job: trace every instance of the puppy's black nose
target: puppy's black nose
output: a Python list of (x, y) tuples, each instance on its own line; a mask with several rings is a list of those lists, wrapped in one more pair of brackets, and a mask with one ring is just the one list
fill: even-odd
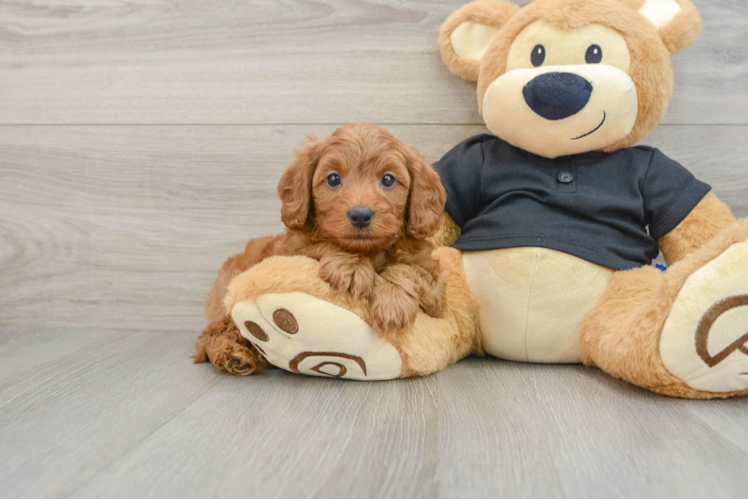
[(578, 75), (570, 73), (551, 72), (538, 76), (529, 82), (523, 89), (524, 98), (529, 107), (538, 115), (549, 120), (560, 120), (575, 115), (584, 108), (590, 99), (593, 87), (586, 79)]
[(360, 205), (355, 206), (348, 211), (348, 217), (352, 225), (358, 228), (363, 228), (369, 226), (373, 218), (373, 212), (370, 208)]

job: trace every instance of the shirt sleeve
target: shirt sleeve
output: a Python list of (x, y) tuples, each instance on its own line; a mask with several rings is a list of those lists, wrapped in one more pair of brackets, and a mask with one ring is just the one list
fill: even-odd
[(711, 189), (709, 185), (698, 180), (680, 164), (668, 158), (657, 149), (653, 149), (649, 166), (643, 182), (642, 190), (646, 220), (648, 221), (650, 234), (653, 238), (658, 239), (672, 231), (693, 209)]
[(476, 217), (481, 209), (481, 175), (484, 157), (483, 150), (483, 142), (484, 136), (477, 136), (466, 140), (459, 144), (441, 158), (434, 166), (447, 193), (446, 211), (458, 226), (462, 227), (470, 220)]

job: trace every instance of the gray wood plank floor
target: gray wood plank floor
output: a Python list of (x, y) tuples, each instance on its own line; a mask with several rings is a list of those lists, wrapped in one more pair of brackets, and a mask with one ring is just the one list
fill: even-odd
[[(438, 24), (466, 0), (360, 0), (166, 1), (0, 1), (0, 497), (286, 496), (290, 497), (697, 496), (748, 497), (748, 397), (707, 403), (657, 397), (587, 367), (518, 364), (490, 359), (469, 359), (424, 379), (368, 383), (314, 379), (278, 371), (244, 379), (223, 376), (207, 365), (191, 365), (192, 344), (203, 325), (202, 302), (222, 261), (253, 237), (281, 231), (275, 186), (297, 143), (309, 134), (324, 136), (343, 122), (369, 121), (381, 124), (434, 161), (462, 139), (485, 131), (476, 107), (474, 85), (451, 76), (441, 63), (435, 41)], [(738, 216), (748, 216), (748, 8), (744, 0), (696, 0), (706, 23), (701, 41), (674, 58), (677, 90), (665, 120), (643, 143), (658, 147), (712, 185)]]
[(707, 402), (683, 401), (656, 396), (585, 367), (533, 365), (472, 358), (424, 379), (370, 383), (325, 380), (272, 371), (250, 379), (226, 377), (206, 365), (194, 366), (188, 362), (192, 338), (189, 333), (123, 330), (2, 328), (0, 334), (0, 494), (7, 496), (123, 497), (162, 496), (354, 497), (619, 496), (746, 496), (745, 471), (748, 466), (747, 399)]

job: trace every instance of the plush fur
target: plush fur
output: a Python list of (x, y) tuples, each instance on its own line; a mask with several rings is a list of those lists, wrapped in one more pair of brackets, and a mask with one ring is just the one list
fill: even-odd
[[(524, 28), (536, 21), (543, 20), (565, 30), (571, 30), (590, 24), (598, 24), (613, 28), (622, 35), (630, 50), (631, 62), (629, 73), (638, 90), (638, 112), (636, 122), (630, 135), (600, 150), (610, 152), (633, 145), (650, 132), (664, 115), (671, 97), (674, 83), (669, 56), (695, 42), (701, 31), (701, 18), (690, 0), (679, 0), (682, 9), (673, 20), (661, 27), (659, 31), (633, 8), (623, 2), (602, 2), (595, 0), (537, 0), (528, 6), (519, 10), (510, 2), (482, 0), (466, 5), (451, 15), (440, 30), (439, 45), (445, 63), (452, 72), (464, 78), (478, 81), (477, 92), (479, 111), (483, 114), (483, 99), (490, 84), (506, 71), (507, 58), (513, 42)], [(451, 48), (450, 35), (464, 21), (481, 22), (500, 29), (487, 49), (480, 62), (460, 59)]]
[[(390, 340), (398, 350), (402, 359), (401, 378), (426, 375), (439, 370), (470, 354), (482, 355), (478, 317), (478, 306), (466, 281), (460, 253), (454, 249), (440, 248), (434, 255), (446, 279), (446, 306), (442, 318), (434, 318), (423, 313), (419, 313), (412, 326)], [(301, 292), (326, 301), (352, 312), (364, 320), (369, 316), (365, 302), (353, 299), (349, 293), (336, 290), (319, 277), (319, 263), (314, 260), (298, 256), (294, 257), (271, 257), (235, 278), (230, 284), (225, 297), (225, 308), (230, 311), (237, 304), (244, 301), (253, 301), (265, 294), (279, 294)], [(247, 374), (237, 372), (220, 364), (219, 369), (237, 375)]]
[(693, 389), (674, 376), (665, 368), (659, 355), (660, 334), (678, 293), (691, 275), (719, 256), (729, 247), (748, 239), (748, 220), (741, 220), (731, 224), (705, 245), (677, 262), (665, 274), (651, 267), (616, 273), (604, 296), (597, 305), (588, 315), (583, 325), (580, 340), (582, 357), (585, 364), (598, 367), (610, 374), (639, 386), (664, 395), (694, 399), (724, 398), (737, 395), (748, 394), (748, 390), (743, 391), (719, 393), (700, 391)]
[(735, 221), (729, 207), (719, 200), (714, 193), (709, 193), (675, 229), (661, 238), (658, 243), (668, 265), (671, 265), (697, 250), (710, 241)]
[(206, 317), (210, 323), (226, 319), (226, 311), (224, 305), (224, 296), (231, 280), (257, 263), (272, 255), (280, 254), (284, 235), (277, 235), (258, 238), (251, 240), (246, 244), (244, 252), (239, 253), (226, 260), (220, 269), (206, 300)]
[[(669, 56), (695, 42), (701, 32), (702, 22), (697, 10), (689, 0), (677, 0), (680, 10), (670, 20), (654, 22), (640, 13), (649, 0), (624, 0), (620, 2), (597, 0), (536, 0), (519, 11), (509, 2), (476, 1), (460, 8), (442, 25), (438, 44), (444, 61), (451, 71), (463, 78), (476, 80), (479, 111), (485, 116), (484, 98), (489, 87), (507, 72), (507, 61), (514, 42), (525, 28), (541, 20), (560, 30), (570, 33), (579, 28), (594, 24), (612, 28), (622, 36), (629, 50), (630, 66), (627, 71), (637, 90), (638, 109), (634, 126), (627, 136), (599, 149), (607, 153), (633, 145), (653, 129), (664, 115), (673, 90), (673, 77)], [(650, 267), (616, 273), (599, 303), (588, 314), (583, 323), (580, 341), (583, 360), (627, 381), (660, 393), (678, 397), (697, 398), (726, 397), (747, 392), (712, 393), (693, 389), (666, 370), (659, 354), (660, 335), (679, 291), (690, 276), (721, 255), (732, 245), (748, 239), (748, 221), (735, 221), (728, 207), (710, 192), (674, 230), (660, 239), (659, 244), (670, 267), (667, 275)], [(464, 53), (483, 54), (479, 61), (461, 59), (452, 47), (453, 32), (464, 22), (480, 23), (499, 29), (482, 52), (479, 47)], [(460, 232), (452, 228), (452, 221), (446, 219), (441, 234), (444, 242), (454, 242)], [(460, 43), (479, 43), (482, 39), (463, 39)], [(516, 117), (513, 127), (522, 127), (521, 117)]]
[(687, 47), (696, 42), (701, 33), (703, 24), (701, 17), (694, 4), (687, 0), (677, 0), (682, 10), (669, 22), (659, 28), (658, 32), (668, 50), (671, 54), (675, 54)]
[(453, 31), (461, 24), (467, 22), (479, 23), (499, 29), (503, 27), (506, 23), (519, 9), (518, 5), (508, 2), (489, 0), (479, 0), (463, 7), (450, 16), (440, 29), (440, 34), (438, 42), (440, 51), (443, 59), (451, 71), (464, 79), (475, 81), (479, 78), (481, 60), (468, 60), (461, 58), (455, 53), (450, 37)]
[(433, 318), (423, 314), (419, 314), (413, 326), (394, 338), (392, 342), (401, 354), (403, 365), (401, 377), (424, 376), (438, 371), (470, 354), (482, 356), (481, 336), (477, 302), (471, 291), (465, 275), (460, 252), (450, 248), (440, 248), (434, 255), (438, 261), (445, 277), (446, 285), (446, 306), (443, 318)]
[[(439, 318), (444, 310), (445, 287), (437, 262), (431, 256), (436, 247), (429, 239), (441, 226), (446, 195), (435, 171), (415, 149), (406, 145), (381, 128), (368, 124), (354, 124), (339, 128), (327, 139), (310, 138), (297, 149), (295, 158), (279, 182), (278, 192), (282, 202), (281, 217), (288, 230), (284, 235), (256, 239), (248, 242), (244, 253), (232, 257), (225, 262), (207, 299), (206, 310), (210, 325), (198, 340), (196, 362), (237, 358), (244, 362), (234, 374), (248, 374), (259, 369), (258, 353), (235, 338), (236, 327), (226, 320), (230, 311), (222, 305), (228, 285), (234, 277), (271, 255), (303, 255), (320, 261), (319, 275), (337, 291), (346, 293), (353, 301), (367, 303), (367, 318), (381, 335), (392, 338), (414, 323), (418, 310)], [(349, 219), (349, 209), (364, 206), (374, 211), (371, 223), (365, 228), (355, 227)], [(382, 179), (385, 173), (395, 178), (394, 186), (383, 186)], [(331, 187), (326, 180), (332, 175), (337, 175), (341, 185)], [(222, 324), (227, 330), (226, 339), (215, 340)], [(218, 368), (231, 372), (231, 366), (224, 363)]]
[[(287, 236), (251, 241), (244, 254), (226, 262), (208, 302), (208, 313), (214, 320), (198, 342), (198, 359), (215, 358), (220, 370), (244, 375), (262, 367), (262, 358), (245, 343), (225, 314), (235, 305), (270, 293), (302, 292), (342, 307), (388, 332), (409, 325), (387, 339), (398, 351), (402, 361), (400, 377), (428, 375), (469, 354), (482, 354), (484, 350), (479, 304), (470, 287), (469, 277), (483, 270), (454, 249), (440, 248), (432, 254), (437, 263), (430, 267), (432, 245), (451, 245), (460, 237), (460, 229), (448, 215), (439, 213), (445, 194), (434, 186), (439, 182), (420, 155), (389, 136), (375, 144), (392, 144), (387, 153), (373, 146), (345, 147), (341, 138), (327, 141), (335, 150), (333, 166), (326, 164), (324, 143), (313, 139), (304, 145), (279, 187)], [(576, 310), (583, 319), (578, 331), (579, 355), (584, 362), (641, 387), (669, 396), (702, 399), (748, 394), (748, 390), (713, 392), (695, 389), (666, 369), (660, 349), (674, 355), (673, 371), (691, 369), (678, 358), (680, 348), (697, 350), (699, 332), (681, 331), (673, 320), (699, 318), (704, 301), (743, 298), (746, 263), (742, 261), (748, 239), (748, 220), (735, 221), (729, 209), (710, 192), (678, 226), (658, 241), (670, 268), (666, 274), (650, 267), (609, 273), (609, 282), (596, 291), (588, 313)], [(565, 45), (571, 61), (579, 51), (573, 42), (586, 40), (580, 33), (590, 25), (602, 26), (610, 41), (624, 39), (629, 58), (609, 66), (636, 86), (637, 110), (631, 132), (599, 149), (607, 153), (632, 145), (650, 131), (663, 117), (674, 86), (669, 56), (694, 42), (701, 31), (701, 19), (690, 0), (677, 0), (680, 10), (656, 10), (644, 0), (536, 0), (522, 9), (506, 1), (478, 0), (456, 11), (442, 26), (438, 43), (445, 63), (454, 74), (476, 81), (480, 112), (488, 88), (507, 72), (507, 63), (513, 44), (526, 27), (552, 26), (550, 42)], [(341, 164), (359, 165), (364, 151), (375, 151), (371, 165), (393, 155), (402, 159), (400, 166), (387, 167), (394, 172), (408, 171), (410, 206), (403, 209), (403, 198), (394, 191), (383, 197), (368, 191), (368, 205), (392, 207), (392, 217), (381, 227), (373, 227), (370, 246), (352, 239), (342, 212), (358, 200), (355, 195), (325, 191), (322, 182), (330, 169), (350, 175)], [(314, 256), (319, 262), (310, 259), (273, 257), (231, 280), (234, 275), (266, 256), (283, 252)], [(440, 297), (433, 269), (440, 269), (446, 284), (445, 301), (430, 301), (427, 297)], [(384, 265), (367, 253), (375, 246), (389, 256)], [(583, 62), (555, 62), (571, 71), (583, 72)], [(738, 338), (731, 341), (732, 352), (746, 353)], [(735, 371), (731, 387), (740, 387), (741, 374)], [(368, 164), (358, 174), (382, 171)], [(721, 279), (732, 274), (731, 285), (721, 288)], [(708, 373), (721, 388), (718, 370)], [(494, 267), (513, 264), (498, 257)], [(702, 281), (707, 283), (710, 296), (700, 290)], [(434, 314), (411, 314), (418, 307)], [(673, 337), (662, 337), (665, 328), (675, 333)], [(225, 310), (220, 310), (220, 297), (225, 296)], [(486, 336), (485, 349), (496, 339)], [(548, 158), (560, 156), (550, 147)], [(564, 280), (576, 287), (575, 276)], [(709, 280), (688, 279), (706, 274)], [(690, 314), (675, 314), (680, 306)], [(512, 123), (522, 131), (521, 119)], [(476, 23), (489, 28), (473, 30)], [(397, 236), (387, 230), (398, 226)], [(730, 358), (740, 366), (743, 358)], [(458, 53), (481, 60), (461, 58)]]
[(459, 238), (461, 234), (461, 229), (454, 221), (448, 213), (444, 212), (441, 225), (439, 229), (431, 239), (437, 246), (452, 246)]

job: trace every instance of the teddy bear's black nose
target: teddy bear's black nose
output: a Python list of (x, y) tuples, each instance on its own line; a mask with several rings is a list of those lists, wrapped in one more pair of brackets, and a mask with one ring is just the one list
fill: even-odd
[(583, 109), (590, 99), (593, 87), (586, 79), (578, 75), (570, 73), (551, 72), (540, 75), (529, 82), (523, 89), (524, 98), (529, 107), (538, 115), (549, 120), (560, 120), (574, 115)]
[(370, 225), (371, 221), (373, 217), (373, 211), (369, 208), (361, 205), (357, 205), (350, 209), (348, 213), (348, 217), (352, 225), (358, 228), (364, 228)]

